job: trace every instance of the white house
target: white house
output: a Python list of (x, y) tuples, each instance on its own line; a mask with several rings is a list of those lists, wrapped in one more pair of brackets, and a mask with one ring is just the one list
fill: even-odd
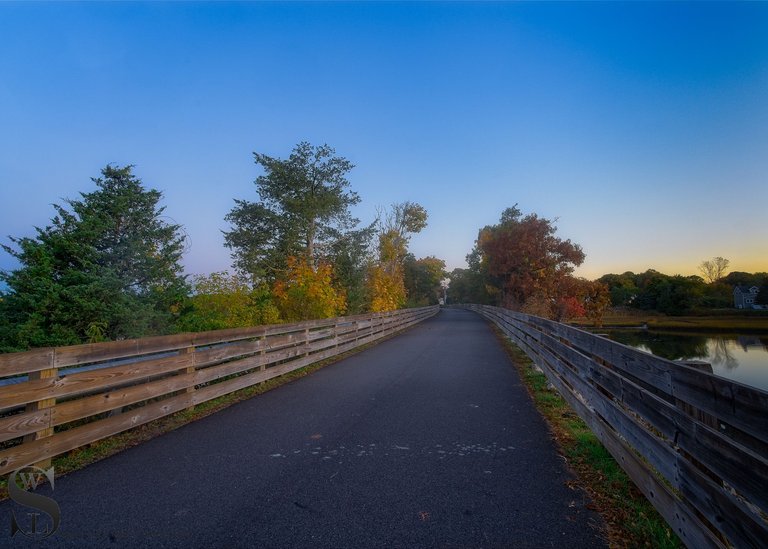
[(737, 309), (751, 309), (755, 305), (757, 296), (759, 292), (759, 288), (755, 286), (750, 287), (748, 286), (739, 285), (734, 287), (734, 304)]

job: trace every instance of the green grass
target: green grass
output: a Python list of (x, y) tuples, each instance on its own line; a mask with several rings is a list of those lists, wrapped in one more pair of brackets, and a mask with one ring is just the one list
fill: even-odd
[(495, 330), (524, 381), (538, 409), (547, 421), (562, 452), (578, 479), (578, 484), (591, 496), (596, 510), (603, 516), (607, 529), (606, 534), (611, 547), (648, 547), (669, 549), (684, 547), (679, 539), (630, 479), (585, 423), (572, 410), (567, 403), (554, 389), (550, 389), (545, 375), (534, 368), (530, 360), (523, 351), (514, 345), (494, 326)]

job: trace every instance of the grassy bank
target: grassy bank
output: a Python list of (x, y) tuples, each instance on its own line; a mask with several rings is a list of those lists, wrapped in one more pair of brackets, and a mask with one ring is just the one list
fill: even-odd
[(514, 345), (494, 326), (496, 332), (521, 376), (537, 407), (547, 421), (564, 457), (577, 477), (577, 484), (589, 494), (598, 512), (603, 516), (607, 527), (606, 533), (610, 546), (616, 548), (652, 547), (657, 548), (678, 548), (683, 546), (679, 539), (624, 472), (588, 427), (571, 409), (555, 390), (549, 390), (545, 375), (534, 369), (530, 360), (523, 351)]
[[(669, 330), (699, 332), (736, 332), (747, 333), (768, 334), (768, 314), (727, 314), (704, 316), (669, 316), (638, 311), (634, 313), (611, 313), (606, 315), (603, 322), (603, 328), (639, 328), (646, 327), (653, 330)], [(582, 327), (593, 327), (592, 323), (586, 319), (575, 319), (571, 324)]]

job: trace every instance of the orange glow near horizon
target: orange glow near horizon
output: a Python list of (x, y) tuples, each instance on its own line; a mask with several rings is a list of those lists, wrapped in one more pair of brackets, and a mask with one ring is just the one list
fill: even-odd
[[(652, 262), (644, 263), (637, 261), (630, 263), (621, 263), (617, 262), (607, 263), (590, 262), (588, 257), (586, 263), (575, 270), (575, 275), (592, 280), (599, 278), (606, 274), (619, 274), (629, 271), (636, 273), (641, 273), (651, 269), (667, 275), (681, 275), (685, 276), (696, 275), (701, 275), (697, 267), (708, 257), (696, 262), (685, 261), (675, 262)], [(722, 255), (730, 260), (728, 272), (745, 272), (749, 273), (768, 272), (768, 259), (748, 258), (731, 258), (727, 255)]]

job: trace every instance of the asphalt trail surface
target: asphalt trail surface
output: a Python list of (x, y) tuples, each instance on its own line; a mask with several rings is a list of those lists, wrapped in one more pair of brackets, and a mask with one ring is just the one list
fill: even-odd
[(387, 548), (604, 547), (599, 517), (587, 508), (587, 496), (567, 486), (571, 475), (504, 351), (485, 321), (472, 312), (449, 309), (392, 339), (308, 376), (130, 449), (84, 469), (57, 479), (54, 492), (42, 490), (57, 501), (61, 510), (61, 528), (43, 543), (31, 543), (18, 533), (10, 538), (11, 509), (21, 516), (30, 510), (10, 501), (0, 503), (0, 546), (71, 547), (162, 547)]

